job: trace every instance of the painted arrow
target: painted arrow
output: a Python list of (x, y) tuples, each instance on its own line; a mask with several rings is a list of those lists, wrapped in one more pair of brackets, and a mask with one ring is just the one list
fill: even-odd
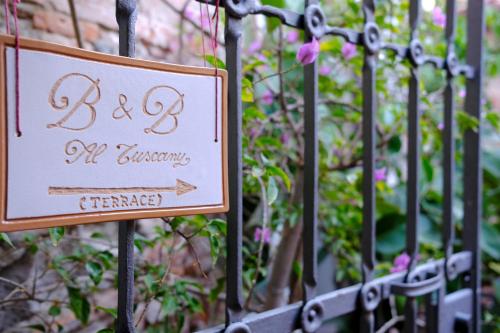
[(85, 187), (56, 187), (52, 186), (48, 188), (48, 195), (63, 195), (86, 194), (103, 194), (126, 193), (138, 193), (161, 192), (175, 192), (177, 196), (179, 196), (197, 189), (197, 187), (179, 179), (176, 179), (176, 185), (169, 187), (111, 187), (107, 188)]

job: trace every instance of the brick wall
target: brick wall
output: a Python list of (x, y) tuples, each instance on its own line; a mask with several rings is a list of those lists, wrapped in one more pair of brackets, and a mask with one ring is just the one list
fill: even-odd
[[(138, 2), (139, 13), (136, 28), (137, 39), (136, 52), (139, 58), (197, 65), (201, 64), (199, 57), (201, 47), (199, 33), (190, 21), (199, 25), (199, 10), (194, 1), (180, 0), (142, 0)], [(24, 0), (18, 5), (20, 36), (48, 41), (71, 46), (77, 46), (68, 0)], [(85, 49), (114, 54), (118, 54), (118, 28), (115, 17), (115, 0), (75, 0), (75, 5), (82, 37)], [(180, 10), (186, 2), (191, 2), (185, 11), (188, 21), (183, 22), (183, 41), (179, 39)], [(2, 5), (0, 20), (0, 32), (5, 33), (5, 19)], [(182, 43), (183, 51), (179, 53), (179, 47)], [(167, 2), (176, 8), (168, 7)]]

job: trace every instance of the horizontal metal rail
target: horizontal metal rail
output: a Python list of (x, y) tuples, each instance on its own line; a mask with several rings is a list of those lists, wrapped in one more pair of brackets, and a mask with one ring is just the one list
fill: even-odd
[[(374, 279), (368, 284), (358, 284), (330, 292), (316, 297), (316, 301), (322, 304), (324, 311), (321, 320), (323, 322), (358, 311), (360, 303), (373, 309), (383, 300), (388, 298), (393, 293), (395, 285), (403, 284), (405, 280), (405, 272), (400, 272)], [(301, 317), (303, 301), (257, 314), (251, 314), (243, 318), (242, 323), (248, 327), (252, 332), (266, 333), (285, 332), (291, 332), (301, 327)], [(450, 257), (450, 262), (453, 262), (454, 274), (459, 275), (468, 272), (471, 268), (472, 256), (471, 252), (459, 252)], [(421, 276), (438, 276), (444, 272), (445, 260), (431, 261), (418, 266), (415, 271)], [(453, 310), (451, 306), (460, 311), (464, 308), (464, 304), (454, 300), (458, 297), (462, 301), (463, 296), (457, 297), (465, 293), (470, 296), (471, 291), (467, 289), (447, 296), (445, 303), (448, 309)], [(367, 285), (369, 290), (374, 291), (372, 299), (360, 299), (361, 291)], [(426, 285), (413, 288), (413, 295), (418, 296), (423, 295), (429, 292)], [(200, 333), (209, 333), (224, 332), (225, 327), (222, 325), (200, 331)]]

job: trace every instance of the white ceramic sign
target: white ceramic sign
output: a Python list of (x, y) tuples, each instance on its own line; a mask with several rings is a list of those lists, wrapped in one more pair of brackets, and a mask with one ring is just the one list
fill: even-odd
[[(16, 221), (24, 228), (46, 227), (46, 219), (62, 218), (56, 225), (145, 217), (186, 215), (196, 213), (227, 211), (227, 188), (225, 134), (226, 101), (225, 96), (225, 72), (219, 71), (216, 79), (214, 71), (153, 63), (138, 61), (136, 67), (133, 60), (120, 64), (123, 58), (101, 55), (99, 61), (86, 59), (92, 57), (91, 52), (84, 58), (58, 52), (21, 47), (19, 61), (19, 87), (20, 105), (16, 110), (15, 49), (6, 44), (4, 51), (6, 108), (7, 112), (5, 196), (4, 219), (0, 229), (16, 229)], [(19, 114), (20, 137), (16, 132), (16, 112)]]

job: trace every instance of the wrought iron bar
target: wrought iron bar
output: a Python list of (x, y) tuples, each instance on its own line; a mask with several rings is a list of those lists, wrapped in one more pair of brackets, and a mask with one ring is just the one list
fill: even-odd
[[(409, 94), (408, 99), (408, 149), (407, 168), (408, 172), (407, 191), (407, 216), (406, 239), (406, 250), (411, 259), (408, 268), (406, 282), (410, 282), (410, 275), (416, 264), (419, 249), (418, 242), (418, 237), (419, 201), (420, 147), (420, 111), (419, 70), (419, 66), (424, 64), (423, 49), (418, 39), (418, 27), (420, 22), (421, 12), (421, 5), (420, 0), (415, 0), (410, 2), (409, 14), (410, 34), (410, 58), (412, 65), (410, 69)], [(405, 310), (405, 333), (417, 333), (417, 300), (413, 297), (408, 297), (406, 301)]]
[(481, 154), (481, 124), (483, 65), (483, 42), (485, 26), (484, 15), (485, 0), (469, 0), (467, 16), (467, 39), (468, 43), (467, 56), (467, 64), (473, 68), (475, 77), (466, 81), (466, 94), (465, 109), (469, 116), (474, 117), (479, 120), (476, 130), (469, 129), (465, 132), (464, 145), (464, 193), (464, 215), (463, 238), (464, 249), (473, 252), (472, 268), (470, 274), (466, 278), (466, 283), (472, 290), (473, 294), (471, 326), (473, 332), (480, 332), (481, 327), (480, 304), (481, 272), (480, 229), (482, 213), (482, 177)]
[(68, 4), (70, 8), (71, 17), (76, 39), (77, 40), (77, 44), (79, 48), (83, 48), (83, 43), (81, 35), (81, 31), (79, 26), (74, 0), (68, 0)]
[[(299, 302), (243, 318), (243, 322), (251, 332), (265, 333), (286, 332), (292, 332), (297, 329), (302, 328), (300, 320), (296, 320), (302, 315), (303, 303)], [(323, 320), (326, 321), (351, 313), (359, 309), (359, 296), (362, 292), (363, 284), (357, 284), (352, 286), (344, 288), (320, 295), (315, 297), (315, 300), (323, 306)], [(388, 298), (391, 294), (391, 286), (405, 283), (405, 273), (394, 273), (383, 277), (374, 279), (370, 283), (374, 288), (380, 291), (378, 295), (378, 302)], [(447, 295), (445, 301), (445, 305), (450, 313), (456, 310), (460, 310), (464, 311), (464, 298), (467, 294), (463, 289), (458, 292)], [(471, 267), (471, 254), (467, 252), (459, 252), (454, 254), (451, 258), (456, 264), (458, 275), (467, 272)], [(417, 267), (420, 274), (433, 274), (444, 269), (444, 259), (428, 262)], [(206, 333), (224, 332), (224, 326), (213, 327), (199, 332)], [(424, 284), (421, 288), (428, 288)], [(415, 292), (423, 293), (416, 289)]]
[[(134, 242), (135, 220), (127, 221), (119, 222), (118, 259), (118, 309), (116, 325), (116, 333), (135, 333), (133, 312), (134, 276)], [(137, 16), (137, 8), (135, 0), (116, 0), (116, 17), (119, 28), (119, 55), (130, 57), (135, 57), (135, 24)]]
[[(456, 0), (448, 0), (446, 6), (447, 18), (445, 34), (447, 45), (447, 80), (444, 95), (443, 160), (443, 243), (446, 260), (450, 257), (453, 252), (453, 246), (455, 238), (454, 229), (453, 208), (455, 164), (455, 143), (454, 139), (455, 127), (454, 114), (455, 110), (454, 91), (454, 76), (453, 67), (457, 64), (454, 47), (455, 40), (456, 12)], [(445, 264), (446, 279), (450, 279), (450, 275)]]
[[(304, 183), (303, 244), (303, 261), (304, 271), (303, 275), (304, 295), (304, 301), (307, 302), (315, 296), (315, 290), (317, 282), (317, 223), (318, 201), (318, 131), (317, 127), (318, 123), (317, 105), (318, 95), (318, 84), (317, 61), (304, 66), (304, 132), (305, 140)], [(305, 42), (310, 42), (314, 37), (306, 30)], [(320, 1), (314, 0), (306, 1), (306, 8), (310, 5), (316, 4)]]
[(362, 120), (363, 132), (362, 136), (363, 144), (363, 218), (362, 241), (362, 270), (363, 282), (365, 286), (362, 290), (362, 297), (364, 308), (361, 323), (361, 332), (375, 332), (375, 320), (373, 312), (377, 304), (379, 290), (372, 288), (367, 283), (373, 280), (375, 264), (375, 249), (376, 237), (375, 214), (375, 177), (376, 131), (375, 133), (376, 123), (376, 62), (380, 45), (380, 36), (378, 27), (375, 22), (374, 18), (375, 14), (375, 0), (363, 0), (363, 6), (364, 20), (365, 20), (363, 36), (364, 48), (364, 60), (362, 81), (363, 103), (363, 116)]
[[(317, 110), (318, 92), (318, 69), (317, 60), (312, 63), (304, 66), (304, 135), (305, 139), (304, 164), (304, 177), (303, 200), (304, 209), (303, 214), (303, 281), (303, 296), (304, 306), (302, 312), (302, 329), (307, 333), (316, 331), (321, 325), (324, 310), (322, 304), (313, 299), (316, 295), (317, 277), (317, 240), (318, 188), (318, 161), (319, 155), (318, 144), (318, 114)], [(305, 41), (310, 42), (316, 38), (311, 30), (315, 27), (310, 24), (315, 18), (306, 19), (305, 30)], [(306, 17), (308, 14), (308, 8), (319, 4), (319, 0), (309, 0), (305, 2), (305, 7)]]
[(228, 74), (228, 153), (231, 157), (228, 162), (229, 190), (229, 200), (230, 210), (227, 214), (227, 251), (226, 274), (226, 325), (239, 322), (243, 316), (242, 295), (242, 234), (243, 212), (243, 201), (242, 148), (242, 110), (241, 91), (242, 85), (241, 51), (242, 19), (227, 14), (225, 25), (226, 63)]

